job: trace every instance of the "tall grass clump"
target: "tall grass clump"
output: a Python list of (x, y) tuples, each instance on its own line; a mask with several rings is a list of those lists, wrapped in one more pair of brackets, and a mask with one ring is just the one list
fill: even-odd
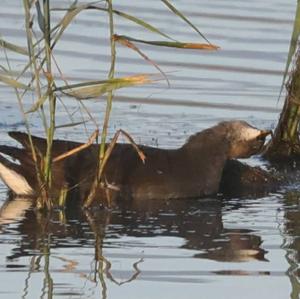
[[(299, 135), (300, 113), (300, 48), (299, 44), (300, 26), (300, 4), (298, 1), (297, 5), (294, 23), (287, 60), (282, 82), (279, 98), (279, 100), (285, 86), (286, 92), (284, 104), (281, 112), (279, 121), (275, 130), (274, 135), (265, 152), (265, 157), (271, 160), (286, 160), (300, 155), (300, 142)], [(290, 70), (292, 65), (292, 70)]]
[[(99, 189), (106, 189), (107, 185), (102, 178), (105, 166), (113, 149), (120, 135), (124, 135), (135, 148), (142, 160), (145, 158), (134, 142), (131, 136), (126, 132), (119, 130), (115, 133), (111, 143), (107, 142), (109, 120), (113, 104), (114, 93), (116, 89), (141, 85), (153, 82), (151, 75), (139, 74), (127, 77), (115, 77), (116, 60), (117, 56), (116, 49), (118, 45), (124, 46), (132, 50), (148, 63), (152, 64), (166, 79), (166, 76), (157, 64), (138, 48), (138, 44), (143, 43), (157, 47), (165, 47), (202, 50), (215, 50), (219, 48), (210, 43), (193, 23), (185, 16), (168, 0), (158, 0), (170, 11), (204, 39), (203, 43), (180, 42), (162, 31), (155, 26), (133, 15), (115, 9), (112, 0), (81, 4), (77, 1), (65, 9), (58, 9), (50, 5), (52, 0), (23, 0), (24, 16), (26, 33), (27, 49), (0, 39), (0, 45), (5, 51), (11, 51), (27, 57), (28, 62), (16, 78), (12, 76), (9, 70), (0, 76), (0, 81), (15, 89), (29, 139), (30, 148), (39, 187), (36, 191), (38, 208), (51, 209), (54, 204), (64, 205), (68, 191), (67, 187), (61, 190), (59, 198), (53, 198), (53, 164), (68, 157), (89, 146), (94, 142), (99, 140), (99, 152), (96, 172), (93, 179), (90, 192), (84, 202), (85, 207), (91, 206)], [(74, 84), (68, 84), (56, 61), (53, 50), (60, 41), (66, 29), (71, 26), (74, 20), (82, 12), (88, 10), (99, 12), (99, 16), (107, 15), (107, 26), (109, 34), (110, 60), (110, 68), (106, 78), (94, 81), (86, 81)], [(94, 132), (87, 143), (57, 157), (53, 157), (53, 141), (57, 130), (56, 121), (57, 100), (63, 101), (60, 94), (65, 94), (80, 102), (84, 107), (84, 100), (106, 97), (106, 106), (104, 116), (100, 130), (97, 124)], [(117, 29), (115, 25), (115, 18), (122, 18), (157, 35), (159, 40), (150, 41), (117, 34)], [(31, 137), (31, 126), (29, 118), (29, 114), (39, 114), (47, 141), (46, 151), (42, 153), (35, 147)], [(26, 111), (24, 99), (29, 92), (34, 93), (35, 101), (31, 108)], [(55, 24), (51, 15), (57, 11), (63, 12), (63, 17)], [(57, 86), (57, 79), (54, 74), (57, 70), (61, 75), (60, 80), (66, 83), (62, 86)], [(25, 72), (30, 72), (30, 79), (27, 83), (23, 83)], [(91, 111), (86, 108), (86, 113), (91, 115)], [(96, 125), (97, 121), (90, 117)], [(9, 58), (6, 62), (9, 66)], [(77, 122), (70, 125), (78, 125)]]

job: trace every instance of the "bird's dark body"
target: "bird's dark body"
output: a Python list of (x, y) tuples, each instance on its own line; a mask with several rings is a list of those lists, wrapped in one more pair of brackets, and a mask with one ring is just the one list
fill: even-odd
[[(223, 169), (227, 160), (231, 158), (234, 151), (236, 157), (249, 156), (258, 152), (264, 142), (265, 134), (262, 139), (253, 138), (252, 143), (248, 140), (244, 142), (240, 141), (241, 153), (236, 154), (236, 146), (229, 136), (227, 126), (218, 125), (194, 135), (181, 147), (177, 149), (163, 149), (144, 146), (139, 146), (146, 158), (144, 164), (131, 144), (116, 144), (104, 169), (103, 180), (109, 186), (108, 190), (115, 199), (119, 198), (137, 200), (188, 198), (194, 198), (213, 195), (218, 192)], [(52, 188), (52, 196), (57, 196), (62, 188), (75, 189), (79, 192), (81, 200), (87, 197), (96, 172), (99, 145), (93, 145), (63, 160), (53, 163)], [(35, 190), (39, 189), (36, 177), (27, 135), (19, 132), (10, 132), (11, 136), (23, 145), (23, 148), (19, 148), (4, 146), (0, 146), (0, 151), (20, 161), (20, 165), (15, 164), (0, 156), (0, 162), (25, 177), (29, 185)], [(53, 144), (53, 158), (82, 145), (76, 142), (55, 140)], [(42, 156), (46, 154), (46, 142), (43, 138), (33, 137), (33, 142), (37, 151)], [(104, 196), (104, 191), (99, 189), (99, 196)]]

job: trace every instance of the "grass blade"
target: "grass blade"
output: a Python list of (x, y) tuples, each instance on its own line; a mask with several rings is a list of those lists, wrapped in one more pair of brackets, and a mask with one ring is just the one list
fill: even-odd
[(125, 87), (129, 87), (133, 86), (140, 85), (153, 82), (149, 79), (149, 75), (137, 75), (133, 76), (120, 78), (117, 78), (100, 81), (94, 81), (77, 84), (60, 87), (55, 90), (60, 91), (66, 94), (74, 97), (81, 100), (85, 99), (94, 98), (98, 97), (108, 92)]
[(179, 11), (167, 0), (161, 0), (172, 12), (178, 16), (190, 26), (208, 43), (210, 44), (209, 40), (202, 34), (196, 26), (192, 23)]
[(300, 1), (297, 1), (296, 15), (295, 16), (293, 30), (291, 39), (289, 49), (287, 60), (283, 77), (281, 87), (279, 94), (278, 101), (280, 99), (285, 83), (288, 73), (291, 62), (296, 50), (298, 41), (299, 40), (300, 30)]
[(58, 25), (59, 25), (60, 29), (56, 35), (51, 46), (52, 49), (58, 41), (62, 35), (63, 33), (70, 24), (75, 17), (82, 11), (88, 8), (89, 6), (89, 4), (82, 4), (84, 5), (76, 6), (73, 5), (71, 9), (68, 10)]
[(16, 88), (28, 90), (33, 90), (30, 87), (16, 80), (3, 75), (0, 75), (0, 81), (14, 88)]
[(40, 0), (36, 1), (35, 0), (35, 4), (38, 18), (38, 24), (40, 29), (44, 34), (45, 30), (45, 20), (43, 14), (41, 10), (41, 7), (39, 1)]
[[(160, 35), (168, 39), (175, 41), (174, 39), (157, 28), (149, 23), (141, 19), (129, 14), (125, 13), (121, 11), (113, 9), (113, 13), (136, 24), (142, 27), (143, 27), (149, 31)], [(106, 12), (108, 12), (108, 10), (109, 9), (94, 5), (90, 5), (86, 4), (88, 5), (82, 5), (82, 7), (85, 6), (85, 8), (81, 9), (80, 10), (80, 11), (84, 9), (91, 9), (98, 10)], [(74, 9), (78, 9), (81, 7), (74, 7)], [(57, 10), (62, 10), (60, 9), (54, 9)]]
[(188, 49), (207, 50), (215, 50), (219, 49), (219, 47), (215, 45), (211, 44), (195, 43), (172, 42), (166, 41), (149, 41), (132, 38), (124, 35), (120, 36), (121, 35), (115, 35), (115, 39), (120, 40), (126, 40), (141, 43), (147, 44), (155, 46), (160, 46), (176, 48)]
[[(134, 148), (142, 162), (143, 163), (145, 163), (146, 157), (143, 152), (143, 151), (139, 149), (138, 145), (134, 142), (133, 138), (126, 132), (124, 130), (120, 129), (115, 134), (107, 148), (101, 164), (100, 166), (99, 173), (98, 177), (101, 177), (104, 171), (106, 165), (119, 138), (121, 134), (125, 137)], [(91, 188), (91, 192), (88, 197), (84, 203), (84, 207), (86, 208), (90, 206), (93, 201), (95, 197), (95, 193), (98, 186), (98, 184), (97, 180), (95, 180), (92, 187)], [(110, 188), (107, 184), (103, 187), (110, 189)]]
[(8, 42), (2, 39), (0, 39), (0, 47), (5, 48), (14, 52), (24, 55), (28, 56), (28, 51), (24, 48)]
[(27, 114), (35, 112), (42, 107), (45, 102), (48, 98), (49, 94), (49, 92), (47, 92), (41, 96), (33, 105), (29, 110), (25, 112)]
[(133, 43), (126, 39), (121, 36), (115, 35), (113, 36), (114, 40), (131, 49), (135, 51), (136, 52), (148, 62), (154, 66), (162, 75), (165, 79), (169, 87), (170, 87), (170, 83), (166, 75), (158, 65), (146, 55), (136, 46)]
[(131, 15), (125, 13), (117, 10), (113, 10), (113, 13), (118, 15), (135, 23), (151, 32), (158, 34), (168, 39), (175, 41), (175, 40), (168, 35), (164, 33), (160, 30), (155, 27), (149, 23), (144, 21), (141, 19)]
[(55, 157), (53, 160), (53, 162), (56, 162), (61, 161), (61, 160), (73, 155), (91, 146), (98, 136), (99, 133), (97, 129), (90, 137), (87, 143), (81, 145), (67, 152)]
[(84, 120), (79, 122), (73, 122), (68, 124), (58, 125), (54, 128), (57, 129), (63, 128), (74, 127), (80, 125), (82, 125), (87, 123), (91, 120), (89, 118), (88, 120)]

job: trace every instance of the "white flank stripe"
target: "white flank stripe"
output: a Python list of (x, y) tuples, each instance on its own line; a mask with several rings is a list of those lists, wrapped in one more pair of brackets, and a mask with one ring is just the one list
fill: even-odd
[(4, 165), (0, 162), (0, 176), (3, 181), (12, 191), (18, 195), (31, 195), (33, 194), (33, 190), (29, 185), (26, 179), (15, 171), (11, 169)]

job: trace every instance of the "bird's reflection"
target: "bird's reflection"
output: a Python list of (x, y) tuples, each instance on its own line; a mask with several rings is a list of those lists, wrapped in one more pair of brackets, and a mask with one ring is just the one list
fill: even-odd
[(26, 211), (32, 206), (32, 202), (31, 199), (27, 198), (17, 197), (19, 198), (12, 199), (8, 198), (1, 207), (0, 210), (0, 225), (8, 224), (16, 222), (24, 219)]
[[(51, 213), (42, 214), (31, 208), (30, 201), (25, 198), (9, 198), (3, 205), (0, 211), (0, 223), (3, 230), (11, 222), (18, 221), (17, 229), (23, 240), (14, 248), (12, 253), (8, 258), (12, 259), (26, 255), (30, 255), (40, 249), (41, 243), (51, 235), (51, 247), (79, 246), (88, 245), (95, 239), (101, 245), (106, 237), (116, 236), (149, 237), (162, 236), (181, 237), (184, 241), (183, 248), (199, 251), (194, 257), (223, 261), (235, 261), (264, 260), (265, 251), (261, 247), (261, 238), (248, 229), (228, 229), (222, 225), (222, 202), (217, 200), (161, 201), (151, 201), (136, 203), (127, 203), (121, 204), (113, 210), (106, 209), (86, 211), (76, 208), (63, 211), (58, 210)], [(66, 240), (76, 241), (69, 244)]]
[[(115, 277), (111, 271), (113, 265), (103, 252), (104, 247), (109, 253), (110, 239), (121, 239), (125, 236), (136, 237), (175, 237), (180, 238), (184, 241), (180, 248), (192, 250), (194, 258), (210, 259), (215, 261), (242, 262), (254, 260), (265, 260), (265, 252), (260, 246), (262, 242), (261, 238), (252, 231), (244, 229), (231, 229), (224, 227), (222, 219), (223, 203), (218, 200), (158, 201), (134, 202), (122, 202), (114, 210), (102, 209), (83, 210), (79, 207), (70, 207), (65, 210), (56, 210), (44, 214), (34, 210), (29, 199), (23, 198), (8, 198), (0, 210), (0, 232), (9, 234), (13, 228), (15, 234), (19, 234), (21, 239), (14, 247), (7, 258), (7, 264), (25, 256), (32, 256), (23, 292), (27, 295), (30, 284), (30, 278), (32, 273), (36, 271), (44, 271), (43, 294), (52, 294), (54, 286), (51, 274), (50, 259), (58, 259), (65, 264), (63, 271), (76, 272), (78, 261), (51, 254), (54, 248), (73, 248), (77, 247), (94, 248), (94, 256), (91, 257), (94, 270), (90, 273), (80, 273), (81, 277), (101, 287), (102, 298), (107, 298), (107, 280), (118, 285), (130, 283), (138, 278), (141, 273), (140, 266), (144, 259), (137, 256), (131, 267), (131, 272), (126, 279)], [(231, 206), (231, 210), (240, 206)], [(10, 223), (15, 223), (12, 228)]]

